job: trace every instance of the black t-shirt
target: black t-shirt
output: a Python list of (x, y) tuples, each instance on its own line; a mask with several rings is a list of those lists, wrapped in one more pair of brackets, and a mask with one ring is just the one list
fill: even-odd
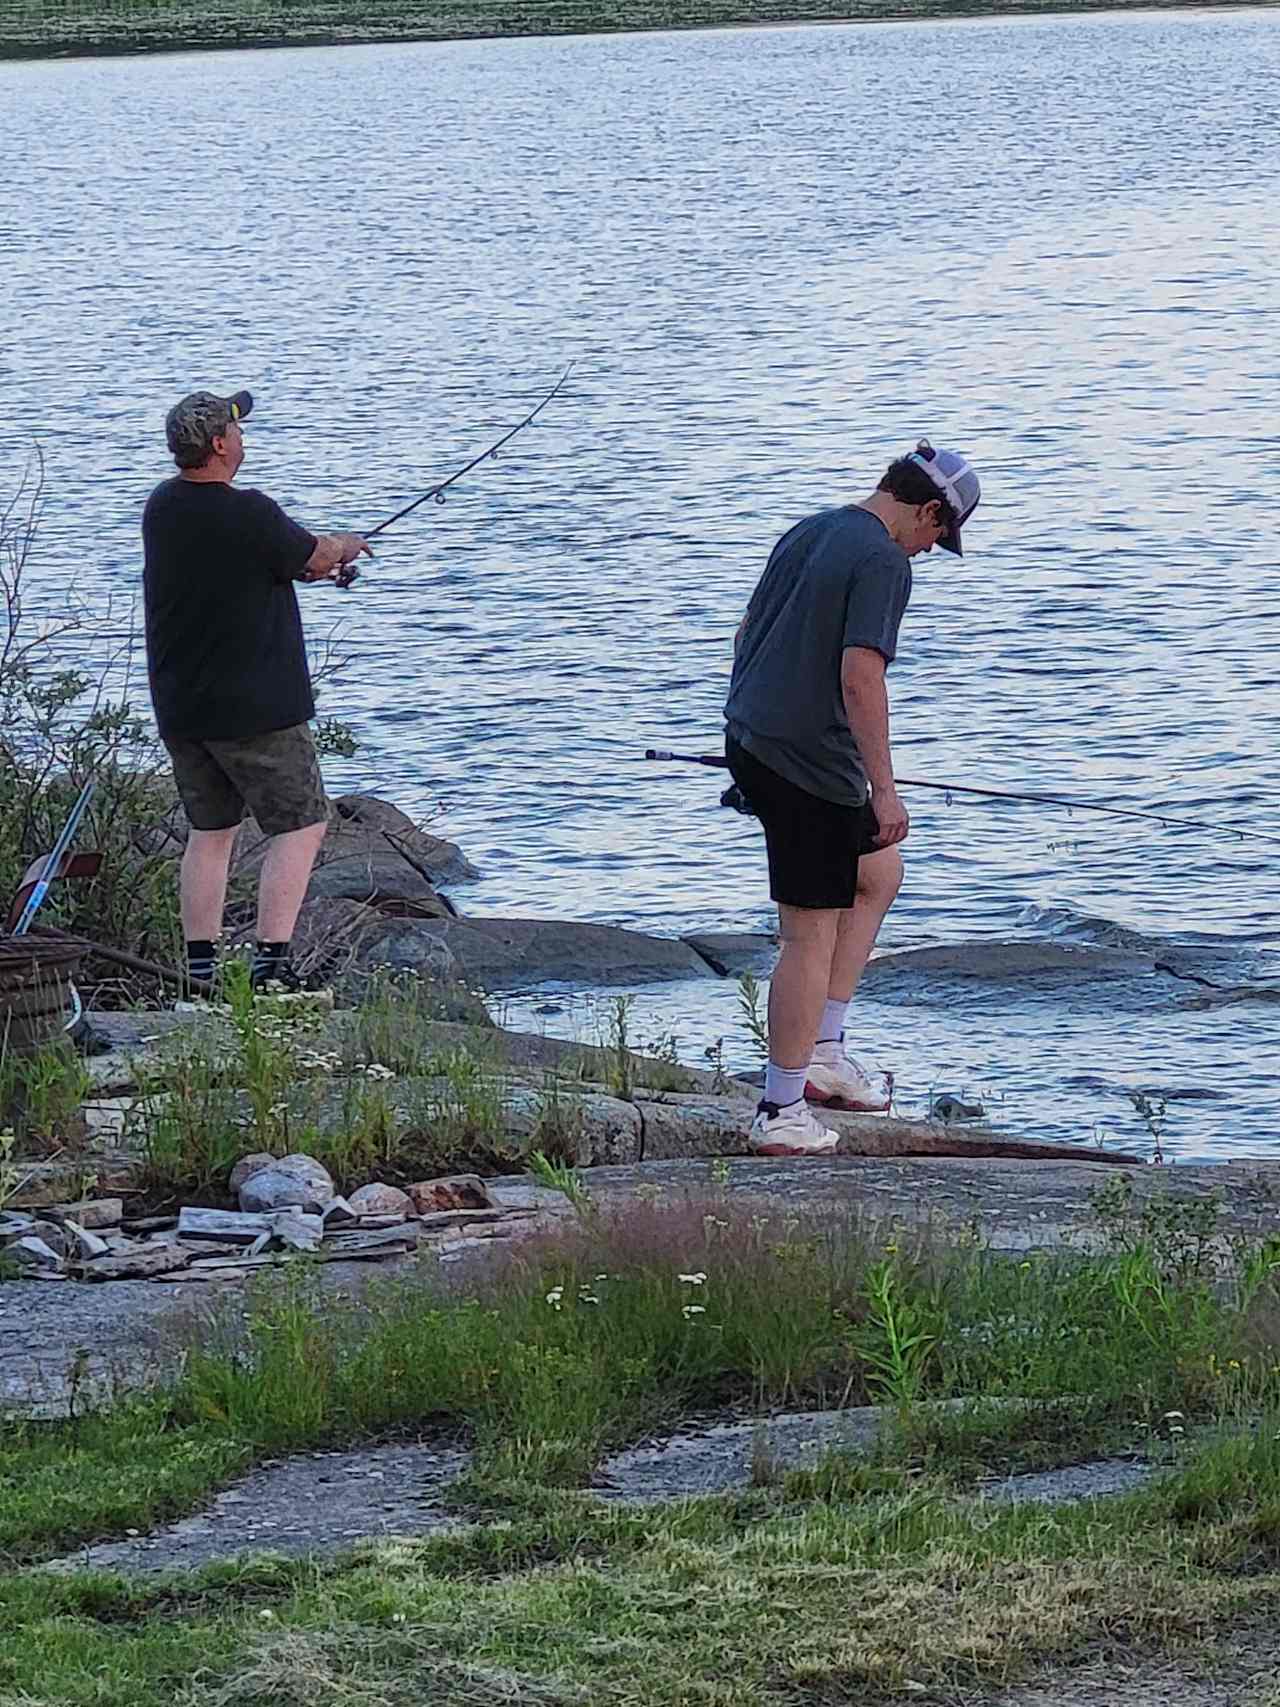
[(200, 740), (237, 739), (308, 722), (315, 710), (296, 595), (292, 584), (315, 549), (316, 539), (261, 491), (174, 477), (158, 485), (146, 504), (142, 526), (145, 556), (144, 589), (148, 667), (155, 715), (162, 735)]

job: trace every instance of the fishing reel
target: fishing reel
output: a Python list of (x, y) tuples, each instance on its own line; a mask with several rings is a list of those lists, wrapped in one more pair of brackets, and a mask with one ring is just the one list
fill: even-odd
[(735, 783), (724, 790), (720, 797), (720, 806), (730, 808), (743, 815), (755, 817), (756, 814), (740, 787)]

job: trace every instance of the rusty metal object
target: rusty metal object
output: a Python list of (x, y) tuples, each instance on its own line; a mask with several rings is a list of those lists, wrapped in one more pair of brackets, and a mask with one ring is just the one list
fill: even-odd
[(0, 1049), (25, 1056), (61, 1037), (75, 1013), (77, 1005), (72, 983), (85, 954), (85, 944), (63, 934), (41, 932), (38, 936), (0, 937)]

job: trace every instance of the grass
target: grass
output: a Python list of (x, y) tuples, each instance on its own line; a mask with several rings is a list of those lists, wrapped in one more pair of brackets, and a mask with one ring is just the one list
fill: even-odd
[[(344, 1301), (303, 1269), (251, 1293), (249, 1306), (194, 1334), (170, 1386), (61, 1425), (10, 1424), (0, 1438), (0, 1546), (12, 1566), (176, 1515), (264, 1455), (437, 1429), (474, 1442), (474, 1469), (454, 1495), (461, 1513), (489, 1521), (450, 1538), (364, 1549), (330, 1564), (249, 1563), (145, 1587), (96, 1576), (0, 1576), (0, 1700), (10, 1707), (389, 1703), (568, 1702), (644, 1707), (826, 1704), (986, 1686), (1050, 1661), (1196, 1644), (1245, 1620), (1273, 1618), (1280, 1600), (1280, 1318), (1274, 1266), (1242, 1247), (1211, 1272), (1189, 1261), (1197, 1230), (1135, 1209), (1110, 1251), (1019, 1260), (837, 1219), (758, 1215), (717, 1199), (641, 1206), (612, 1218), (599, 1207), (459, 1289), (427, 1271)], [(864, 1402), (889, 1398), (891, 1423), (869, 1458), (830, 1457), (812, 1473), (761, 1472), (753, 1492), (650, 1509), (603, 1507), (579, 1490), (610, 1448), (701, 1413)], [(1139, 1496), (1067, 1507), (984, 1507), (958, 1496), (982, 1475), (1080, 1460), (1119, 1447), (1143, 1453), (1165, 1472)], [(574, 1176), (545, 1159), (541, 1170), (572, 1195)], [(1144, 1224), (1168, 1235), (1160, 1253), (1136, 1236)]]
[[(566, 1044), (560, 1071), (546, 1071), (530, 1105), (505, 1057), (506, 1039), (494, 1026), (440, 1024), (441, 991), (410, 976), (374, 975), (359, 1006), (335, 1014), (285, 998), (254, 998), (245, 961), (229, 961), (210, 1023), (183, 1027), (137, 1061), (132, 1070), (137, 1091), (124, 1140), (141, 1154), (142, 1208), (169, 1209), (176, 1202), (226, 1205), (231, 1168), (244, 1154), (307, 1152), (326, 1166), (343, 1192), (376, 1179), (397, 1186), (448, 1171), (517, 1172), (534, 1150), (571, 1166), (580, 1159), (589, 1138), (584, 1094), (595, 1085), (625, 1096), (691, 1088), (698, 1080), (675, 1059), (674, 1039), (659, 1040), (656, 1056), (637, 1056), (630, 1047), (625, 997), (612, 1007), (606, 1046), (593, 1050)], [(15, 1136), (0, 1169), (0, 1202), (17, 1188), (24, 1159), (47, 1154), (74, 1155), (83, 1148), (82, 1104), (91, 1087), (85, 1065), (67, 1045), (57, 1044), (26, 1058), (0, 1053), (0, 1123)]]
[[(318, 1700), (348, 1707), (468, 1707), (475, 1703), (590, 1703), (594, 1707), (736, 1707), (879, 1701), (998, 1685), (1044, 1663), (1181, 1651), (1191, 1663), (1214, 1632), (1274, 1617), (1280, 1595), (1274, 1528), (1263, 1516), (1280, 1480), (1276, 1443), (1262, 1434), (1233, 1454), (1215, 1446), (1151, 1492), (1118, 1502), (994, 1512), (950, 1500), (933, 1484), (847, 1486), (804, 1499), (777, 1491), (640, 1512), (599, 1509), (568, 1498), (544, 1502), (542, 1514), (448, 1538), (362, 1549), (338, 1563), (252, 1563), (145, 1586), (89, 1574), (52, 1580), (18, 1575), (0, 1583), (0, 1699), (65, 1707), (309, 1706)], [(1187, 1511), (1188, 1490), (1207, 1484), (1217, 1491), (1204, 1511)]]
[[(714, 1198), (705, 1203), (640, 1204), (614, 1216), (590, 1203), (574, 1226), (490, 1261), (465, 1295), (426, 1262), (412, 1279), (373, 1283), (358, 1301), (326, 1290), (322, 1274), (300, 1265), (251, 1289), (248, 1305), (193, 1331), (176, 1381), (135, 1405), (48, 1427), (11, 1425), (0, 1472), (0, 1553), (18, 1560), (136, 1525), (152, 1485), (160, 1503), (196, 1499), (232, 1468), (258, 1457), (439, 1426), (476, 1443), (475, 1477), (493, 1486), (517, 1479), (546, 1486), (580, 1487), (608, 1450), (697, 1414), (890, 1402), (897, 1420), (890, 1456), (917, 1469), (972, 1477), (986, 1470), (1067, 1462), (1107, 1445), (1143, 1449), (1177, 1411), (1189, 1428), (1280, 1406), (1280, 1297), (1272, 1271), (1258, 1281), (1243, 1250), (1228, 1275), (1180, 1277), (1144, 1251), (1021, 1259), (882, 1232), (842, 1217), (765, 1216)], [(569, 1169), (544, 1161), (544, 1174), (572, 1196), (581, 1188)], [(985, 1405), (941, 1413), (923, 1403), (979, 1394)], [(41, 1482), (35, 1471), (62, 1456), (61, 1482)]]

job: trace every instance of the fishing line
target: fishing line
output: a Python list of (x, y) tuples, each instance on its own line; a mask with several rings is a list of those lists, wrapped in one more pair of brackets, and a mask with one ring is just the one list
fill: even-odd
[[(929, 789), (948, 795), (968, 795), (980, 798), (1047, 805), (1065, 809), (1153, 822), (1169, 829), (1206, 831), (1216, 835), (1261, 841), (1280, 846), (1280, 836), (1256, 831), (1137, 809), (1121, 808), (1112, 805), (1046, 794), (1017, 792), (903, 777), (895, 779), (898, 787)], [(647, 749), (645, 759), (661, 762), (686, 763), (719, 769), (728, 769), (727, 759), (717, 755), (693, 755), (658, 749)]]
[[(454, 484), (486, 460), (495, 459), (500, 451), (508, 442), (532, 423), (557, 395), (572, 373), (574, 364), (570, 363), (561, 377), (534, 409), (499, 439), (445, 479), (437, 483), (385, 520), (360, 535), (365, 540), (375, 537), (431, 499), (442, 505), (446, 502), (444, 494)], [(337, 586), (348, 589), (359, 575), (353, 564), (348, 564), (333, 579)]]

